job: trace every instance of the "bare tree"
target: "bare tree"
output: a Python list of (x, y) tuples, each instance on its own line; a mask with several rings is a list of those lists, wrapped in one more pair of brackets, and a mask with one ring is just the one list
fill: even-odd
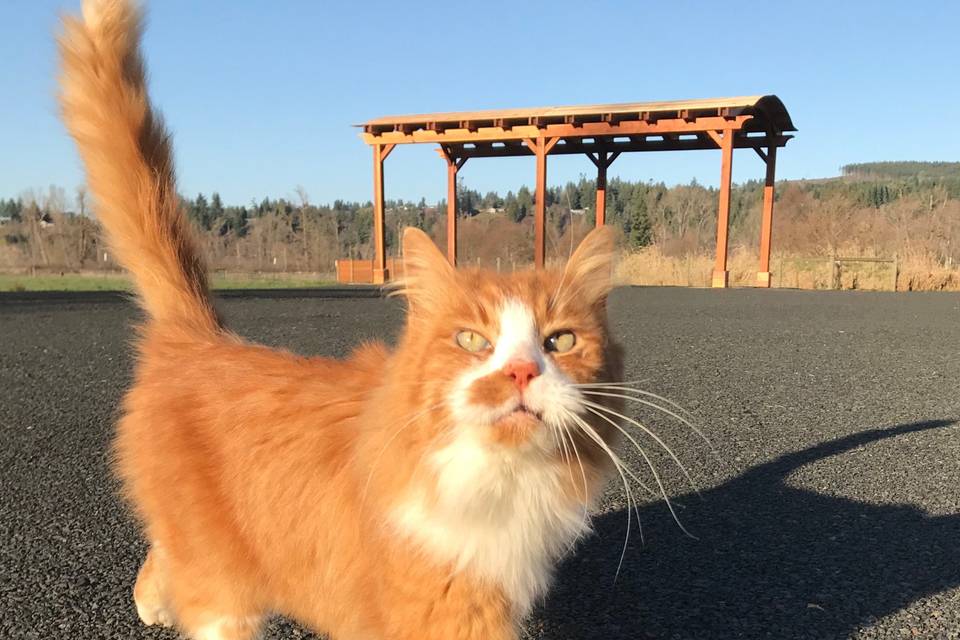
[(310, 260), (309, 234), (308, 229), (307, 209), (309, 206), (309, 197), (305, 189), (302, 185), (297, 185), (295, 191), (299, 204), (299, 214), (301, 226), (303, 251), (303, 255), (307, 270), (309, 270)]
[(86, 185), (82, 184), (76, 187), (76, 195), (77, 213), (81, 216), (87, 216), (88, 196)]

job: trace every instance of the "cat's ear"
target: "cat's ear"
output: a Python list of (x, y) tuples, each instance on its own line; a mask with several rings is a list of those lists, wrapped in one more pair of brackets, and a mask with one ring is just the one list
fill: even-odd
[(455, 270), (426, 233), (414, 227), (408, 227), (403, 230), (402, 241), (402, 268), (399, 279), (395, 283), (397, 293), (407, 298), (412, 311), (426, 311), (448, 299), (447, 294), (454, 281)]
[(591, 304), (603, 304), (613, 285), (613, 275), (616, 260), (618, 234), (610, 227), (604, 226), (592, 230), (579, 245), (567, 263), (563, 276), (563, 289), (575, 299)]

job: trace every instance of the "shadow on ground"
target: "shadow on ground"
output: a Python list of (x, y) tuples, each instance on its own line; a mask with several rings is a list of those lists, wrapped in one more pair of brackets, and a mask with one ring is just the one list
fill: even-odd
[[(682, 516), (700, 537), (697, 541), (682, 536), (659, 504), (641, 509), (640, 516), (646, 527), (646, 545), (631, 543), (615, 586), (613, 581), (620, 558), (625, 525), (624, 511), (610, 513), (594, 520), (596, 532), (562, 568), (554, 589), (537, 615), (547, 637), (614, 640), (632, 638), (846, 638), (874, 620), (894, 612), (923, 597), (960, 585), (960, 515), (932, 517), (912, 506), (870, 504), (821, 494), (787, 485), (787, 477), (805, 465), (888, 438), (947, 427), (955, 420), (933, 420), (862, 432), (783, 456), (704, 493), (702, 502), (694, 496), (682, 496), (676, 501), (689, 506)], [(582, 585), (611, 585), (601, 590), (583, 589)]]

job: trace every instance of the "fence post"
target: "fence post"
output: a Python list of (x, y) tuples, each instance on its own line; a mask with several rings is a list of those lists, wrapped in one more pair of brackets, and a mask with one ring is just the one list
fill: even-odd
[(896, 292), (898, 288), (898, 282), (900, 270), (899, 256), (895, 252), (893, 262), (893, 291)]
[(842, 270), (841, 263), (836, 256), (833, 256), (833, 289), (840, 290), (842, 286)]

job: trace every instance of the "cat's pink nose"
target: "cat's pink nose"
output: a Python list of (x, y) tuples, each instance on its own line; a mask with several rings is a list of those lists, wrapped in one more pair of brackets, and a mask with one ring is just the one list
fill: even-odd
[(530, 361), (516, 360), (508, 363), (502, 368), (502, 372), (506, 375), (513, 378), (515, 384), (521, 392), (525, 390), (531, 380), (541, 374), (537, 363)]

